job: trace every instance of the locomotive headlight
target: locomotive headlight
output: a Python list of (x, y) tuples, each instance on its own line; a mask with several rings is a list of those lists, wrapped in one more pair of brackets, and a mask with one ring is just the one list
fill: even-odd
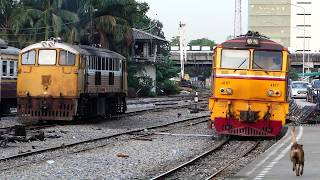
[(278, 90), (270, 90), (272, 89), (268, 90), (267, 95), (270, 96), (274, 96), (278, 97), (281, 96), (281, 92)]
[(275, 96), (280, 96), (281, 94), (279, 90), (276, 90), (275, 92)]
[(246, 41), (246, 45), (253, 46), (258, 46), (259, 44), (259, 40), (255, 38), (248, 38)]
[(267, 96), (273, 96), (274, 95), (274, 91), (272, 90), (268, 90), (267, 94), (269, 95)]
[(231, 88), (227, 88), (226, 91), (227, 94), (231, 95), (233, 92)]
[(232, 95), (233, 91), (231, 88), (221, 88), (220, 91), (221, 94), (226, 95)]

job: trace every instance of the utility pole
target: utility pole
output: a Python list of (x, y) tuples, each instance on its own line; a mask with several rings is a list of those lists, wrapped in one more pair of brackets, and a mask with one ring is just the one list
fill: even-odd
[(186, 31), (185, 26), (186, 28), (186, 24), (182, 24), (180, 21), (179, 28), (179, 33), (180, 39), (179, 37), (180, 45), (180, 55), (181, 71), (181, 79), (184, 79), (184, 62), (186, 62), (187, 55), (186, 50), (187, 50), (186, 47), (186, 40), (185, 35)]
[(235, 37), (242, 34), (242, 0), (235, 0), (235, 4), (234, 25), (234, 37)]

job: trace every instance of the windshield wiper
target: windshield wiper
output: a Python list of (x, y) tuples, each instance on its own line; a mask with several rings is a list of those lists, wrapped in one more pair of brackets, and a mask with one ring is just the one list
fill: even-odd
[(265, 73), (269, 75), (269, 72), (265, 70), (263, 69), (265, 68), (263, 68), (255, 62), (254, 63), (255, 65), (261, 69), (264, 70)]
[(237, 68), (240, 68), (248, 59), (249, 58), (245, 58), (243, 61), (234, 71), (235, 72), (240, 69)]

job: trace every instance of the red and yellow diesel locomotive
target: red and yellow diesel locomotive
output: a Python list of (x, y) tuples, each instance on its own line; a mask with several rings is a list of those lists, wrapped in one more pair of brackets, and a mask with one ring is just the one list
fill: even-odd
[(214, 51), (213, 66), (212, 95), (209, 99), (209, 108), (211, 112), (211, 119), (218, 134), (242, 136), (256, 136), (273, 137), (278, 135), (285, 123), (288, 110), (288, 95), (287, 88), (289, 63), (288, 58), (289, 55), (288, 50), (278, 43), (272, 41), (256, 32), (249, 31), (246, 35), (240, 36), (217, 45)]

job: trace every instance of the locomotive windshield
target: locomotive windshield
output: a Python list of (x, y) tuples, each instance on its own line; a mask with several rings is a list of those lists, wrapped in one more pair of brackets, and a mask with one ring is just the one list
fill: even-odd
[(31, 50), (31, 51), (26, 52), (22, 54), (22, 59), (21, 57), (22, 61), (23, 66), (24, 65), (28, 64), (29, 65), (35, 64), (35, 56), (36, 58), (35, 54), (35, 50)]
[(226, 49), (222, 50), (221, 64), (221, 68), (240, 69), (249, 69), (250, 55), (250, 51), (248, 50), (235, 50)]
[(56, 64), (56, 50), (49, 50), (45, 49), (47, 50), (39, 50), (38, 64), (39, 63), (41, 65), (52, 65)]
[(276, 51), (254, 51), (253, 64), (253, 69), (259, 69), (275, 71), (280, 71), (282, 67), (282, 52)]

